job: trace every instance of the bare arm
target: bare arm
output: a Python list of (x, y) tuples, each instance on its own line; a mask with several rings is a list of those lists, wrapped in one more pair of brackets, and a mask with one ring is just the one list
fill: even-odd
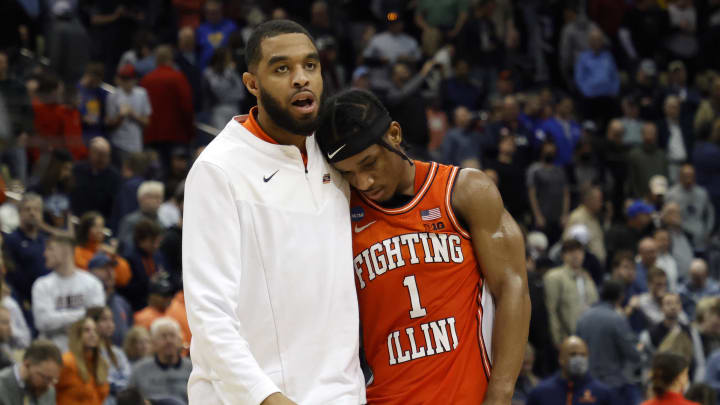
[(464, 11), (459, 13), (456, 23), (454, 27), (449, 34), (451, 36), (449, 37), (454, 37), (458, 35), (461, 31), (468, 17), (468, 12)]
[(504, 208), (499, 192), (491, 180), (481, 171), (470, 169), (463, 169), (456, 180), (458, 184), (452, 196), (452, 205), (461, 218), (468, 224), (475, 252), (480, 264), (481, 270), (496, 304), (496, 321), (493, 327), (492, 349), (493, 369), (484, 404), (506, 404), (510, 402), (522, 363), (527, 342), (530, 316), (530, 301), (527, 282), (524, 241), (521, 231), (511, 216)]
[(420, 13), (419, 11), (415, 13), (415, 23), (423, 30), (425, 30), (429, 28), (429, 26), (425, 20), (421, 12)]
[(537, 199), (536, 188), (534, 187), (528, 187), (528, 195), (532, 212), (536, 222), (536, 225), (541, 228), (544, 228), (545, 222), (544, 218), (540, 209), (539, 204)]

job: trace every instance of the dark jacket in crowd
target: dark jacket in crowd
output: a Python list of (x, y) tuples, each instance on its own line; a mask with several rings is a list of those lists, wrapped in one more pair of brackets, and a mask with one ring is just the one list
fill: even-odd
[(125, 216), (139, 209), (139, 205), (137, 195), (138, 188), (145, 179), (139, 176), (136, 176), (129, 179), (126, 179), (120, 186), (115, 199), (111, 217), (109, 224), (112, 229), (117, 232), (121, 221)]
[(12, 286), (18, 302), (22, 305), (31, 301), (31, 296), (32, 285), (37, 278), (49, 274), (51, 271), (46, 268), (44, 255), (46, 236), (41, 233), (34, 239), (29, 238), (19, 227), (13, 232), (5, 236), (4, 244), (14, 265), (14, 269), (6, 274), (5, 278), (8, 284)]
[[(617, 404), (613, 392), (606, 386), (588, 375), (583, 378), (575, 380), (566, 380), (558, 372), (556, 375), (540, 382), (538, 386), (530, 393), (526, 405), (612, 405)], [(568, 402), (568, 393), (572, 391), (572, 400)]]
[(78, 217), (89, 211), (98, 211), (107, 219), (111, 218), (115, 198), (120, 195), (119, 192), (122, 180), (120, 173), (114, 167), (110, 166), (100, 171), (96, 172), (92, 169), (88, 162), (84, 161), (76, 164), (73, 169), (73, 175), (75, 186), (70, 194), (72, 213)]
[(151, 256), (141, 251), (139, 248), (135, 247), (131, 253), (126, 258), (131, 267), (132, 275), (131, 281), (124, 287), (118, 288), (118, 292), (125, 297), (130, 304), (134, 313), (146, 307), (148, 303), (149, 287), (151, 277), (165, 268), (161, 252), (157, 252)]
[(576, 333), (587, 343), (589, 354), (589, 368), (593, 377), (611, 387), (620, 387), (626, 384), (628, 380), (623, 371), (638, 366), (641, 359), (640, 354), (636, 349), (637, 338), (624, 317), (615, 311), (611, 304), (606, 302), (600, 302), (584, 313), (578, 321)]

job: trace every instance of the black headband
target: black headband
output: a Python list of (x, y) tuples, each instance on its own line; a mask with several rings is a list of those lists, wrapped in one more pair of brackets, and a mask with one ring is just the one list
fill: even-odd
[[(383, 111), (382, 115), (376, 117), (368, 127), (359, 129), (349, 136), (335, 143), (324, 148), (325, 156), (330, 163), (334, 163), (348, 158), (356, 154), (377, 143), (385, 134), (392, 123), (392, 119), (386, 111)], [(338, 139), (335, 122), (335, 110), (337, 103), (333, 103), (331, 115), (331, 129), (335, 139)]]

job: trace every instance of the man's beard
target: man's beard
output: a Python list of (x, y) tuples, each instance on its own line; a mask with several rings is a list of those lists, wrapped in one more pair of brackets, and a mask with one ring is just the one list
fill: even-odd
[(261, 88), (259, 98), (265, 110), (275, 125), (293, 134), (297, 135), (308, 136), (312, 135), (318, 126), (320, 114), (320, 110), (323, 104), (323, 97), (318, 98), (316, 97), (315, 102), (318, 103), (317, 108), (317, 113), (315, 117), (300, 121), (293, 118), (289, 111), (282, 108), (279, 101)]

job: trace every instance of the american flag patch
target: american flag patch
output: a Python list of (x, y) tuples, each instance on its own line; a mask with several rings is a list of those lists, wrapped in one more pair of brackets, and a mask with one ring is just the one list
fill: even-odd
[(327, 174), (324, 174), (322, 180), (323, 184), (327, 184), (331, 182), (331, 177), (329, 173), (325, 173)]
[(435, 220), (441, 218), (441, 214), (440, 209), (437, 207), (427, 210), (421, 210), (420, 215), (421, 213), (421, 219), (424, 221), (428, 221)]

